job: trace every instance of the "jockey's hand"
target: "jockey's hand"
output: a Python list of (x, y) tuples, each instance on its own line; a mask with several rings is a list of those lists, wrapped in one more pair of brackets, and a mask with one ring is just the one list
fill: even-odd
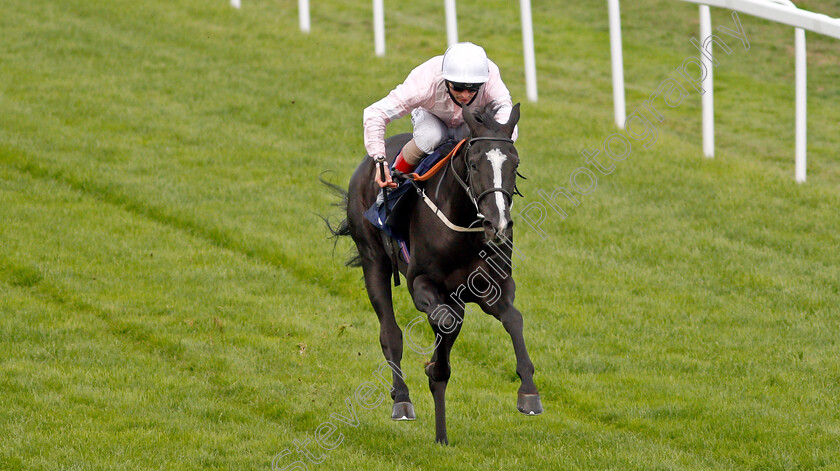
[[(380, 188), (395, 188), (399, 185), (392, 180), (388, 163), (384, 160), (384, 156), (379, 156), (375, 157), (374, 156), (375, 180)], [(383, 171), (384, 173), (384, 179), (383, 176)], [(376, 158), (381, 157), (381, 159)]]

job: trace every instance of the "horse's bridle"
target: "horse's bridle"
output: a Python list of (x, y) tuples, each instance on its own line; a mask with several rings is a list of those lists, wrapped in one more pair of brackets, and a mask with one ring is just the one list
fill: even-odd
[[(492, 193), (499, 192), (503, 194), (508, 199), (508, 204), (512, 204), (512, 196), (510, 192), (500, 187), (496, 187), (490, 188), (484, 191), (476, 197), (470, 184), (471, 180), (472, 169), (469, 164), (467, 158), (470, 148), (475, 141), (492, 141), (512, 143), (515, 142), (510, 138), (487, 137), (476, 137), (470, 139), (463, 152), (466, 171), (467, 175), (465, 180), (460, 177), (454, 166), (454, 158), (450, 160), (450, 166), (457, 182), (464, 188), (475, 207), (478, 219), (483, 219), (486, 217), (480, 212), (478, 204), (484, 197)], [(518, 189), (514, 191), (518, 194)]]
[[(476, 209), (477, 219), (467, 227), (459, 226), (452, 223), (426, 194), (424, 189), (418, 186), (416, 182), (420, 178), (408, 178), (412, 184), (420, 197), (439, 219), (450, 229), (457, 232), (483, 232), (484, 228), (472, 226), (486, 218), (478, 209), (478, 203), (482, 198), (491, 193), (500, 192), (508, 198), (508, 203), (511, 204), (512, 197), (510, 193), (503, 188), (495, 187), (484, 191), (476, 199), (470, 185), (471, 175), (471, 168), (467, 159), (468, 151), (473, 142), (483, 140), (495, 141), (513, 143), (513, 139), (490, 137), (476, 137), (468, 141), (467, 145), (462, 152), (464, 157), (467, 174), (466, 180), (462, 179), (454, 167), (454, 162), (458, 155), (447, 156), (449, 169), (450, 167), (455, 178), (465, 191)], [(514, 184), (514, 194), (523, 195)], [(524, 178), (517, 170), (516, 175), (524, 179)], [(457, 146), (452, 153), (455, 154), (458, 150)]]

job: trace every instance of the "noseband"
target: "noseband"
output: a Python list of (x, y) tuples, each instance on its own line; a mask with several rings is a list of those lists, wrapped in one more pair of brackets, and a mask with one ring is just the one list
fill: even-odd
[(475, 141), (492, 141), (512, 143), (515, 141), (508, 138), (486, 137), (476, 137), (470, 139), (464, 151), (464, 158), (467, 175), (466, 179), (462, 179), (454, 168), (454, 159), (449, 160), (456, 180), (464, 188), (475, 207), (478, 219), (483, 219), (486, 217), (480, 212), (478, 204), (484, 197), (492, 193), (499, 192), (503, 194), (507, 199), (509, 206), (512, 202), (512, 196), (510, 192), (500, 187), (496, 187), (485, 190), (476, 197), (471, 186), (471, 181), (472, 169), (467, 161), (467, 157), (470, 148)]

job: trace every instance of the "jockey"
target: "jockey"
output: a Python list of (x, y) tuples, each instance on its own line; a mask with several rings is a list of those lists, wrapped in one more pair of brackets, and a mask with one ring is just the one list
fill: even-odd
[[(498, 66), (488, 59), (483, 48), (467, 41), (451, 45), (443, 56), (435, 56), (414, 69), (407, 78), (384, 98), (367, 107), (363, 116), (365, 149), (376, 162), (385, 161), (385, 128), (388, 123), (411, 113), (414, 137), (403, 147), (394, 164), (394, 168), (401, 173), (410, 173), (419, 162), (447, 139), (458, 140), (469, 137), (469, 131), (464, 121), (462, 106), (473, 105), (480, 108), (494, 101), (499, 107), (494, 118), (501, 123), (507, 122), (512, 108), (511, 94), (501, 79)], [(396, 187), (386, 164), (384, 179), (379, 171), (375, 171), (375, 180), (380, 187)], [(515, 127), (512, 138), (516, 139), (518, 131)]]

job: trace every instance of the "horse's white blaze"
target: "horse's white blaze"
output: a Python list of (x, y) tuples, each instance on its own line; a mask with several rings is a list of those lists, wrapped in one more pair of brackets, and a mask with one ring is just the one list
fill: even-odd
[[(507, 156), (497, 149), (493, 149), (486, 154), (492, 165), (493, 171), (493, 186), (496, 188), (502, 188), (502, 165), (507, 160)], [(499, 192), (494, 193), (500, 216), (499, 229), (507, 227), (507, 222), (505, 214), (504, 197), (503, 193)]]

